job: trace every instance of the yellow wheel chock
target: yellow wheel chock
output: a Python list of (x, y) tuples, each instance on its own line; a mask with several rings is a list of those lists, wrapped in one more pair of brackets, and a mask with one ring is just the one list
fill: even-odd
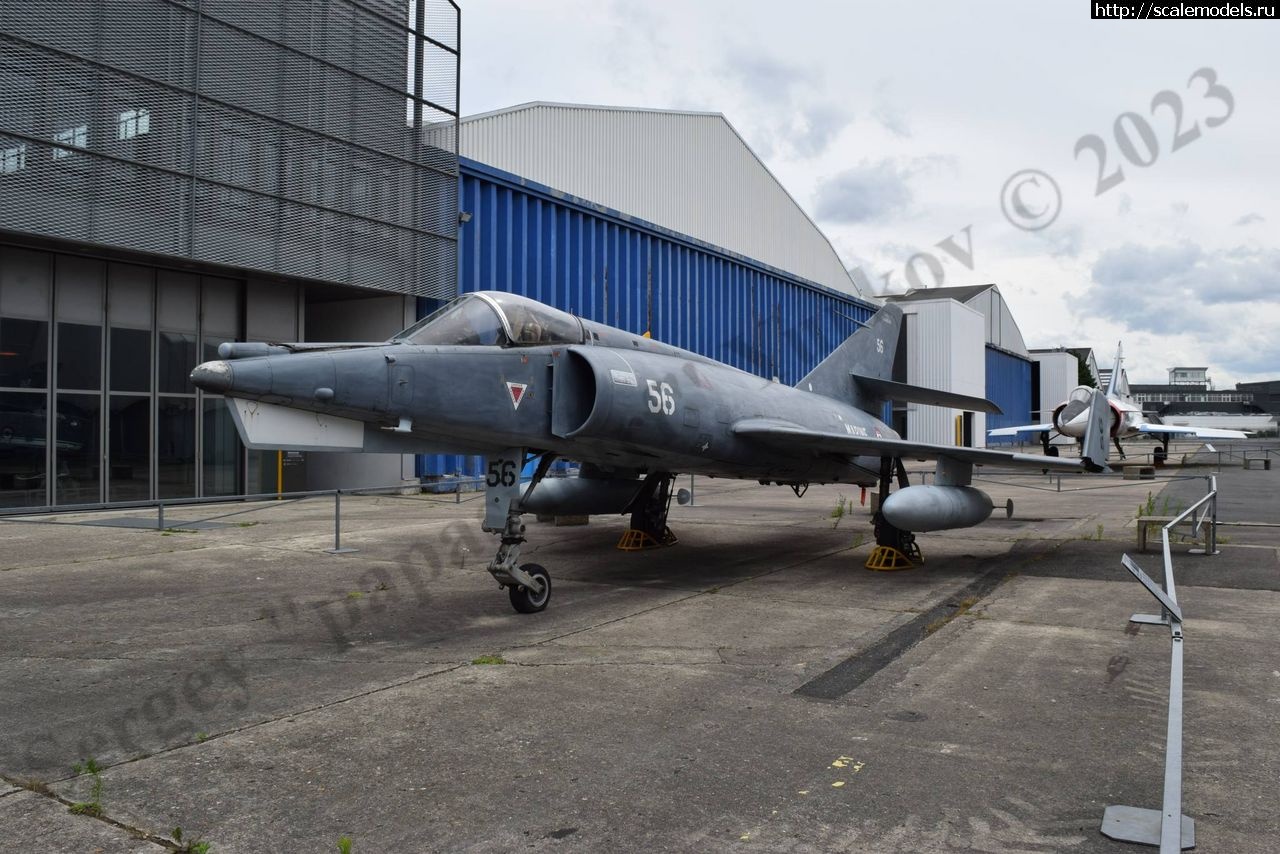
[(628, 528), (623, 534), (615, 548), (625, 551), (640, 551), (674, 545), (679, 541), (669, 527), (664, 527), (664, 532), (660, 540), (647, 532), (640, 530)]
[(917, 561), (913, 561), (907, 554), (893, 547), (881, 545), (877, 545), (871, 552), (865, 564), (865, 569), (877, 571), (897, 571), (913, 568), (919, 562), (924, 562), (917, 549), (916, 555)]

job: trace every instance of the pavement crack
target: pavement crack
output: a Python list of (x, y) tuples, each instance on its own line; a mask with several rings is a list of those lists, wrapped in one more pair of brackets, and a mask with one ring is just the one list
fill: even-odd
[[(93, 820), (124, 831), (134, 838), (154, 844), (176, 852), (190, 850), (169, 838), (111, 817), (104, 812), (95, 813), (79, 813), (81, 817)], [(0, 779), (16, 787), (21, 791), (28, 792), (58, 803), (70, 809), (76, 802), (58, 793), (45, 784), (37, 781), (14, 778), (0, 772)]]
[[(161, 749), (150, 753), (138, 755), (104, 767), (104, 771), (123, 766), (129, 765), (189, 748), (202, 745), (218, 739), (247, 732), (285, 720), (307, 715), (407, 685), (441, 676), (469, 666), (469, 662), (457, 662), (451, 666), (398, 680), (333, 700), (300, 709), (282, 713), (269, 718), (218, 732), (199, 742), (189, 742)], [(71, 778), (63, 778), (53, 782), (63, 782)], [(5, 779), (1, 774), (0, 779)]]

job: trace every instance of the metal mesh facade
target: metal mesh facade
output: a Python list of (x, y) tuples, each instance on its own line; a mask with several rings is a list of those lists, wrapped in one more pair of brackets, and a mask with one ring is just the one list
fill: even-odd
[(0, 229), (221, 264), (288, 276), (429, 297), (449, 296), (456, 290), (459, 9), (451, 0), (295, 0), (287, 3), (250, 3), (236, 0), (27, 0), (0, 7)]

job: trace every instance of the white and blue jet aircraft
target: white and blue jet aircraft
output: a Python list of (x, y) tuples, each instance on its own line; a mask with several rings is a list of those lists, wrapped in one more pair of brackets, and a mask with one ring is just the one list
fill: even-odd
[[(1210, 439), (1246, 439), (1249, 434), (1237, 430), (1161, 424), (1147, 421), (1140, 406), (1132, 398), (1123, 365), (1123, 348), (1118, 346), (1113, 369), (1105, 393), (1110, 412), (1109, 434), (1121, 459), (1125, 459), (1125, 452), (1119, 440), (1141, 435), (1152, 435), (1160, 440), (1161, 446), (1156, 455), (1160, 460), (1166, 456), (1171, 437), (1182, 436)], [(1058, 449), (1050, 444), (1053, 433), (1083, 441), (1088, 427), (1090, 403), (1097, 391), (1089, 386), (1081, 385), (1074, 389), (1065, 401), (1055, 407), (1049, 423), (999, 428), (988, 431), (991, 437), (1012, 436), (1027, 433), (1039, 433), (1046, 455), (1057, 455)]]

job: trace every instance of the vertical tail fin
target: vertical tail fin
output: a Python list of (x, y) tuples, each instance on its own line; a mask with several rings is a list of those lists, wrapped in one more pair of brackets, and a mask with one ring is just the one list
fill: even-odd
[(1123, 363), (1123, 355), (1122, 344), (1118, 342), (1116, 354), (1106, 393), (1107, 397), (1115, 397), (1121, 388), (1120, 380)]
[(877, 379), (892, 380), (894, 360), (902, 325), (902, 311), (896, 304), (888, 303), (840, 345), (797, 384), (797, 388), (851, 404), (865, 411), (877, 414), (884, 401), (854, 382), (853, 373)]
[(1108, 444), (1110, 439), (1111, 409), (1106, 393), (1094, 388), (1090, 395), (1089, 418), (1081, 449), (1081, 455), (1090, 471), (1107, 471)]

